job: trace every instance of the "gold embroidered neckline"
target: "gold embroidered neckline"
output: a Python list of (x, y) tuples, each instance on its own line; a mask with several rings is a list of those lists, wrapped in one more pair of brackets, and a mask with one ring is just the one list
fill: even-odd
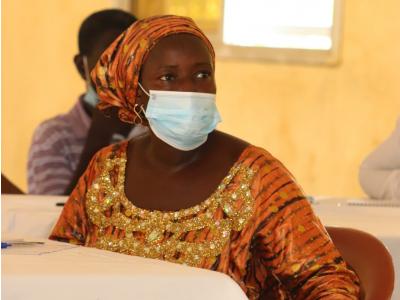
[[(168, 211), (150, 210), (139, 208), (129, 201), (124, 193), (126, 156), (122, 155), (121, 157), (105, 159), (100, 175), (93, 182), (86, 195), (86, 209), (91, 222), (98, 227), (96, 247), (119, 252), (146, 257), (157, 258), (197, 266), (201, 265), (206, 260), (213, 260), (218, 256), (229, 239), (232, 230), (241, 231), (253, 213), (253, 198), (251, 194), (250, 186), (254, 173), (252, 169), (239, 163), (235, 164), (211, 196), (196, 206), (175, 211)], [(192, 231), (198, 232), (206, 228), (210, 229), (207, 239), (201, 242), (189, 242), (185, 240), (186, 234)], [(237, 175), (241, 181), (231, 189), (225, 189)], [(110, 176), (117, 166), (117, 183), (113, 184)], [(122, 230), (123, 235), (109, 234), (116, 230)], [(223, 213), (216, 213), (220, 207)]]
[(118, 176), (118, 186), (119, 186), (122, 203), (127, 211), (131, 211), (132, 215), (137, 214), (144, 218), (149, 217), (156, 215), (158, 216), (162, 215), (164, 219), (175, 220), (193, 215), (202, 211), (210, 205), (213, 198), (220, 197), (221, 192), (223, 192), (226, 186), (228, 186), (237, 173), (239, 169), (236, 163), (230, 169), (227, 174), (222, 180), (215, 191), (208, 197), (204, 200), (198, 204), (191, 207), (181, 209), (174, 211), (148, 210), (150, 209), (141, 208), (137, 206), (131, 201), (128, 198), (125, 193), (125, 177), (126, 163), (127, 161), (126, 156), (126, 152), (123, 152), (122, 156), (120, 159), (120, 170)]

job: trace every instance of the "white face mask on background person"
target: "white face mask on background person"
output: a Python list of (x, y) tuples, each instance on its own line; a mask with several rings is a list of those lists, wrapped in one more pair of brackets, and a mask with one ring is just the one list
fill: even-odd
[(215, 130), (218, 123), (222, 121), (216, 105), (215, 98), (215, 94), (191, 92), (169, 91), (162, 91), (150, 90), (149, 93), (139, 84), (140, 88), (150, 97), (146, 108), (145, 115), (154, 134), (160, 139), (169, 145), (177, 149), (184, 151), (189, 151), (197, 148), (207, 141), (208, 134)]
[(84, 96), (83, 97), (83, 101), (93, 108), (98, 104), (99, 100), (98, 96), (96, 92), (91, 83), (88, 63), (87, 56), (83, 55), (83, 62), (85, 75), (86, 87), (86, 92)]
[(92, 86), (93, 85), (89, 85), (86, 92), (83, 97), (83, 101), (89, 105), (94, 108), (98, 104), (99, 100), (98, 96), (96, 92)]

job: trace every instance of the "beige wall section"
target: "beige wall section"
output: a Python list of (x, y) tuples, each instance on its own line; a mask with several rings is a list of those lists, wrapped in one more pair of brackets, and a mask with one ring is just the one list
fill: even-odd
[[(358, 166), (363, 157), (388, 135), (394, 129), (396, 117), (400, 112), (400, 38), (400, 20), (396, 14), (400, 9), (400, 4), (397, 0), (375, 1), (347, 1), (344, 16), (345, 20), (342, 64), (335, 68), (295, 65), (284, 65), (261, 62), (217, 60), (218, 102), (224, 121), (219, 128), (267, 149), (284, 162), (309, 194), (362, 195), (357, 179)], [(25, 188), (25, 172), (27, 151), (34, 127), (42, 120), (67, 109), (72, 105), (83, 86), (73, 67), (72, 57), (76, 50), (76, 32), (80, 21), (91, 11), (107, 6), (108, 1), (33, 1), (11, 0), (3, 2), (3, 73), (2, 170), (19, 185)]]
[(400, 2), (395, 0), (375, 1), (347, 1), (344, 11), (344, 28), (342, 62), (338, 67), (329, 68), (325, 67), (294, 65), (285, 65), (249, 62), (218, 61), (217, 68), (218, 98), (224, 120), (221, 129), (229, 131), (257, 145), (263, 146), (284, 162), (296, 177), (307, 193), (313, 194), (348, 195), (362, 195), (358, 182), (358, 167), (363, 157), (394, 130), (396, 116), (400, 115), (400, 19), (396, 13), (400, 8)]

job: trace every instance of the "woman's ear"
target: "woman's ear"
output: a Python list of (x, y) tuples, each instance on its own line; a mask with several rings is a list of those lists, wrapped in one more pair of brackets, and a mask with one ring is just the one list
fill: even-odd
[(146, 126), (147, 126), (148, 128), (149, 124), (145, 115), (145, 113), (147, 106), (148, 100), (148, 96), (142, 91), (140, 87), (139, 86), (137, 93), (136, 101), (137, 107), (137, 111), (135, 111), (139, 114), (142, 121), (141, 120), (141, 125)]
[(138, 86), (137, 95), (137, 99), (136, 103), (140, 106), (143, 106), (145, 110), (146, 109), (149, 98), (149, 96), (144, 92), (140, 86), (139, 84)]
[(143, 93), (140, 89), (139, 87), (137, 91), (136, 102), (134, 103), (138, 104), (138, 106), (144, 105), (143, 104)]

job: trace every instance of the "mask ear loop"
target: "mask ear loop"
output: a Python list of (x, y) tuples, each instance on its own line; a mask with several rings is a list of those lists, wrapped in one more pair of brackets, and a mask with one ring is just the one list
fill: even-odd
[(140, 114), (145, 112), (142, 104), (139, 108), (139, 104), (135, 104), (134, 107), (134, 111), (135, 115), (134, 122), (136, 125), (142, 125), (143, 123), (143, 119)]
[(150, 97), (149, 91), (148, 93), (141, 84), (139, 81), (138, 84), (141, 89), (146, 95)]
[[(142, 125), (143, 123), (143, 118), (141, 117), (144, 116), (145, 118), (146, 114), (143, 104), (139, 106), (140, 105), (136, 104), (134, 106), (134, 112), (136, 116), (135, 117), (134, 122), (137, 126), (139, 124)], [(149, 97), (150, 97), (150, 95), (144, 88), (141, 84), (142, 83), (138, 82), (138, 85), (143, 92)], [(137, 120), (141, 121), (138, 123)], [(142, 116), (141, 115), (142, 113)]]
[(140, 108), (140, 113), (142, 113), (145, 117), (146, 113), (146, 112), (143, 105), (141, 105)]

